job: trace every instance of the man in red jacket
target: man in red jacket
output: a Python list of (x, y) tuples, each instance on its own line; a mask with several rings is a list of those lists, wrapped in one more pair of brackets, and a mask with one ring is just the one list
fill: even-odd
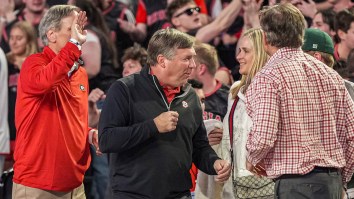
[[(81, 45), (86, 41), (86, 32), (83, 27), (87, 20), (85, 12), (79, 11), (76, 6), (60, 5), (51, 8), (39, 23), (40, 36), (46, 46), (41, 53), (35, 54), (28, 57), (23, 64), (18, 83), (18, 93), (15, 112), (17, 135), (16, 146), (14, 156), (15, 161), (14, 170), (13, 199), (27, 198), (30, 193), (31, 198), (85, 198), (83, 183), (84, 173), (89, 168), (90, 156), (88, 137), (89, 132), (88, 127), (88, 79), (85, 69), (80, 66)], [(94, 133), (94, 140), (97, 144), (97, 133)]]

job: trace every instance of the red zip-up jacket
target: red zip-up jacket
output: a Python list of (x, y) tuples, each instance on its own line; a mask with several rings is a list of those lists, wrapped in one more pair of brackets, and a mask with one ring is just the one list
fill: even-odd
[(13, 181), (19, 184), (40, 189), (56, 191), (70, 191), (82, 184), (85, 172), (89, 166), (90, 160), (88, 137), (88, 78), (84, 67), (79, 67), (69, 78), (68, 73), (75, 61), (77, 61), (81, 53), (75, 45), (68, 42), (64, 48), (56, 55), (49, 47), (45, 47), (42, 53), (35, 54), (28, 57), (23, 64), (18, 81), (18, 90), (15, 114), (15, 120), (17, 132), (16, 146), (14, 156), (15, 161), (14, 168), (14, 176)]

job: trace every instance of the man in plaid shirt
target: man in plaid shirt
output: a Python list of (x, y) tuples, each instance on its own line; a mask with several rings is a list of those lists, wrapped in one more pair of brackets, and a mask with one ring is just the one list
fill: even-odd
[(265, 175), (275, 180), (275, 192), (278, 199), (299, 199), (303, 198), (326, 199), (342, 198), (342, 189), (351, 178), (354, 166), (354, 105), (344, 85), (342, 78), (333, 70), (311, 56), (304, 53), (301, 49), (305, 27), (305, 19), (299, 10), (290, 4), (272, 6), (261, 11), (260, 16), (261, 26), (264, 32), (266, 52), (272, 57), (254, 79), (246, 94), (247, 100), (247, 110), (253, 121), (253, 126), (247, 142), (248, 158), (247, 167), (252, 172), (261, 175)]

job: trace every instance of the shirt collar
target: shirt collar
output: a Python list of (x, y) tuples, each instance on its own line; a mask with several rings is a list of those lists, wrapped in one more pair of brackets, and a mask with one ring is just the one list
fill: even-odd
[[(173, 93), (179, 93), (180, 91), (180, 87), (172, 88), (169, 87), (163, 83), (164, 82), (159, 81), (160, 86), (162, 87), (164, 91), (170, 93), (170, 92)], [(154, 75), (153, 70), (152, 71), (150, 67), (149, 72), (149, 74), (154, 76), (157, 78), (158, 79), (156, 76), (157, 75)]]
[(277, 60), (286, 58), (287, 59), (294, 60), (305, 59), (303, 55), (304, 55), (304, 53), (301, 48), (296, 48), (282, 47), (284, 48), (280, 48), (271, 56), (266, 64), (266, 66), (272, 65), (271, 63)]

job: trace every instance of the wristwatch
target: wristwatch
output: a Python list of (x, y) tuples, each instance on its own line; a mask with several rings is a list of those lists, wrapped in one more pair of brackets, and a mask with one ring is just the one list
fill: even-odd
[(70, 38), (69, 42), (70, 42), (77, 46), (80, 51), (81, 49), (81, 45), (76, 39)]

